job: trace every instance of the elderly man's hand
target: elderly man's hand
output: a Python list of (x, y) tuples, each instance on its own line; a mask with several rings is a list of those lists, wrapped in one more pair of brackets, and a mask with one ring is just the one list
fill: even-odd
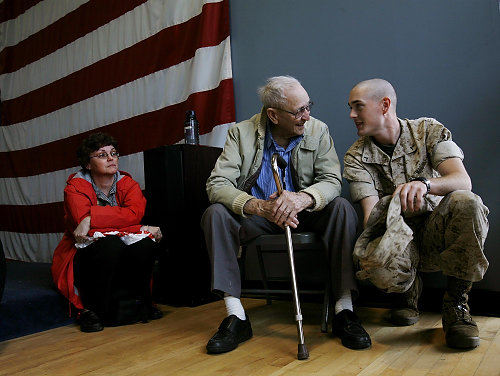
[(281, 226), (288, 225), (294, 228), (298, 226), (297, 214), (309, 206), (313, 203), (312, 197), (303, 192), (295, 193), (297, 192), (291, 192), (284, 190), (280, 196), (275, 192), (269, 197), (274, 204), (272, 209), (273, 221), (274, 222)]
[(265, 218), (269, 221), (275, 223), (279, 226), (283, 228), (287, 225), (295, 229), (298, 226), (299, 222), (296, 215), (294, 217), (290, 214), (286, 215), (282, 208), (278, 215), (278, 211), (280, 207), (276, 200), (259, 200), (259, 210), (255, 214), (259, 215)]
[(271, 195), (269, 200), (263, 200), (254, 198), (250, 200), (245, 204), (244, 209), (245, 213), (261, 216), (283, 228), (287, 225), (293, 228), (297, 228), (299, 222), (297, 218), (297, 214), (313, 204), (313, 198), (306, 193), (302, 192), (296, 193), (287, 191), (283, 191), (281, 196), (278, 197), (276, 192)]
[(399, 193), (401, 203), (401, 207), (403, 212), (407, 211), (414, 212), (418, 211), (422, 208), (424, 201), (424, 197), (427, 192), (427, 188), (426, 185), (419, 181), (412, 181), (407, 183), (399, 185), (393, 194), (393, 197)]

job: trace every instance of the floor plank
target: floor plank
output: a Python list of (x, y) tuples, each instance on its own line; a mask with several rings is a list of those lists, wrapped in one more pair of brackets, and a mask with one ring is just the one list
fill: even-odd
[(125, 375), (229, 375), (233, 376), (324, 375), (390, 376), (394, 375), (467, 376), (500, 376), (500, 317), (475, 317), (480, 329), (481, 345), (472, 351), (458, 351), (445, 347), (440, 315), (436, 313), (423, 313), (420, 321), (412, 327), (395, 327), (387, 322), (387, 309), (361, 308), (357, 311), (372, 339), (373, 345), (369, 350), (353, 351), (342, 346), (339, 339), (319, 331), (321, 304), (307, 303), (302, 305), (305, 336), (310, 358), (304, 361), (297, 360), (297, 332), (291, 302), (275, 302), (267, 306), (264, 300), (244, 299), (244, 305), (252, 321), (254, 337), (232, 352), (215, 356), (206, 354), (205, 345), (225, 315), (224, 303), (216, 302), (195, 308), (162, 306), (165, 317), (149, 323), (110, 328), (98, 333), (82, 333), (75, 324), (0, 343), (0, 375), (66, 375)]

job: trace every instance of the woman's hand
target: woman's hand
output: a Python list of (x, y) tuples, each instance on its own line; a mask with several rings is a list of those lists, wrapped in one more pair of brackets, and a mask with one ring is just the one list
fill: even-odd
[(159, 242), (162, 238), (162, 234), (160, 228), (156, 226), (151, 226), (145, 225), (140, 228), (141, 231), (146, 231), (151, 233), (157, 242)]
[(91, 216), (87, 216), (80, 222), (76, 228), (73, 233), (76, 243), (82, 243), (86, 242), (89, 238), (87, 235), (90, 229)]

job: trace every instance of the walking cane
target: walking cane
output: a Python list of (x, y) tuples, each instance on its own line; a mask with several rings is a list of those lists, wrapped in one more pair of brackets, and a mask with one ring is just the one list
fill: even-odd
[[(302, 316), (300, 307), (296, 279), (291, 231), (288, 225), (285, 225), (286, 238), (287, 242), (289, 261), (292, 280), (292, 288), (294, 300), (295, 316), (297, 325), (298, 339), (299, 341), (297, 358), (300, 360), (309, 359), (309, 354), (304, 339), (302, 320)], [(278, 168), (280, 168), (283, 172), (287, 165), (285, 161), (279, 154), (275, 153), (272, 157), (271, 161), (274, 179), (277, 187), (278, 195), (282, 195), (283, 187)]]

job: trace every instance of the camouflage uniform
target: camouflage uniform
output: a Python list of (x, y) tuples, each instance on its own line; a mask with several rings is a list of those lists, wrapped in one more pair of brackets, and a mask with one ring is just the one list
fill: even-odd
[[(488, 263), (483, 252), (484, 243), (488, 229), (488, 208), (484, 206), (480, 197), (469, 191), (454, 191), (443, 197), (428, 194), (425, 198), (422, 210), (413, 214), (404, 214), (404, 220), (413, 231), (413, 241), (419, 251), (419, 262), (413, 257), (412, 267), (424, 271), (434, 271), (441, 270), (446, 275), (473, 282), (481, 280), (488, 267)], [(397, 186), (420, 176), (428, 178), (439, 177), (437, 166), (446, 159), (455, 157), (463, 159), (463, 152), (452, 140), (450, 131), (433, 118), (420, 118), (415, 120), (398, 119), (401, 125), (401, 134), (391, 158), (386, 154), (367, 136), (359, 138), (347, 152), (344, 158), (344, 178), (349, 181), (351, 196), (355, 202), (369, 196), (377, 196), (381, 198), (392, 194)], [(387, 216), (388, 200), (380, 200), (370, 215), (369, 224), (377, 222), (377, 216)], [(407, 269), (400, 273), (408, 273)]]
[(354, 261), (360, 270), (355, 274), (360, 280), (369, 279), (377, 287), (388, 292), (402, 293), (409, 289), (416, 277), (416, 273), (419, 260), (419, 253), (413, 238), (413, 231), (406, 223), (401, 213), (400, 197), (397, 195), (392, 198), (388, 196), (383, 197), (375, 206), (371, 213), (365, 229), (355, 244), (353, 255)]

